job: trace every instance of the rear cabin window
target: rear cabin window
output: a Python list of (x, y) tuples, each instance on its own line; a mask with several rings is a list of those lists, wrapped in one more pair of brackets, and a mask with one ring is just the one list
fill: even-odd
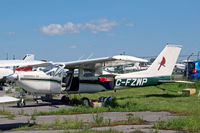
[(84, 70), (84, 77), (94, 77), (95, 75), (95, 73), (91, 71), (87, 70)]

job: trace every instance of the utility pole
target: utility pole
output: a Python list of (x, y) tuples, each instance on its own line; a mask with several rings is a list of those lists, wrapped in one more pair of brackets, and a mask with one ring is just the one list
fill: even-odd
[(8, 53), (6, 53), (6, 60), (8, 60)]
[(13, 55), (13, 60), (15, 60), (15, 55)]
[(199, 59), (200, 51), (198, 51), (197, 58), (198, 61), (200, 58)]

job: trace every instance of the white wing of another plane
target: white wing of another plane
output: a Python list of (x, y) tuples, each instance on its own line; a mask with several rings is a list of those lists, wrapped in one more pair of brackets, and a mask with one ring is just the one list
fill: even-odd
[(92, 59), (82, 60), (67, 62), (61, 62), (59, 63), (65, 64), (65, 68), (69, 69), (71, 68), (73, 69), (80, 68), (80, 67), (84, 69), (95, 69), (101, 67), (115, 66), (125, 64), (130, 64), (136, 62), (148, 62), (147, 60), (131, 56), (123, 55), (116, 55), (118, 56), (108, 57), (98, 58)]
[(34, 61), (26, 60), (0, 60), (0, 67), (6, 67), (21, 66), (38, 66), (45, 67), (51, 64), (52, 63), (47, 62), (32, 60)]
[(0, 103), (13, 102), (19, 101), (19, 99), (9, 96), (3, 96), (1, 97), (0, 98)]

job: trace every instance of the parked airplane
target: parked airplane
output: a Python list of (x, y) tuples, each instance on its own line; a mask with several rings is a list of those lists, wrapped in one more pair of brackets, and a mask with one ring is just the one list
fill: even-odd
[(185, 66), (185, 64), (177, 63), (174, 68), (174, 71), (177, 72), (184, 72), (186, 64)]
[[(0, 60), (0, 85), (3, 85), (5, 82), (5, 77), (11, 74), (16, 70), (19, 71), (23, 69), (21, 68), (20, 67), (26, 66), (37, 67), (39, 66), (48, 67), (46, 66), (51, 65), (51, 63), (46, 62), (42, 61), (34, 60), (34, 55), (30, 54), (28, 54), (22, 59), (24, 60)], [(26, 68), (28, 67), (24, 68), (24, 69), (28, 69)]]
[(19, 101), (19, 99), (9, 96), (3, 96), (1, 97), (0, 98), (0, 103), (14, 102)]
[[(169, 81), (175, 64), (181, 50), (181, 46), (171, 45), (167, 45), (164, 49), (148, 69), (143, 71), (124, 74), (112, 75), (102, 75), (102, 67), (109, 66), (113, 66), (117, 62), (122, 61), (121, 56), (108, 58), (101, 58), (78, 61), (68, 62), (63, 62), (58, 64), (54, 64), (46, 68), (41, 71), (27, 72), (20, 72), (13, 74), (8, 77), (11, 79), (16, 79), (16, 83), (22, 88), (30, 93), (36, 97), (43, 94), (49, 95), (54, 94), (67, 94), (62, 97), (62, 101), (69, 101), (68, 95), (75, 93), (96, 93), (102, 91), (112, 90), (117, 89), (124, 87), (131, 87), (151, 85), (156, 85), (165, 82)], [(62, 76), (63, 70), (65, 68), (70, 69), (65, 77)], [(25, 104), (23, 96), (17, 106), (24, 106)], [(85, 98), (82, 98), (84, 104), (89, 103), (89, 99)], [(74, 69), (78, 69), (79, 71), (78, 75), (74, 75)], [(128, 59), (125, 55), (122, 59), (127, 61)], [(92, 74), (88, 74), (89, 71)]]

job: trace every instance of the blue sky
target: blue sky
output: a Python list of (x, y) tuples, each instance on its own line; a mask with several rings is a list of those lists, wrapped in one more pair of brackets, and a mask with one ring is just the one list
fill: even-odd
[(198, 0), (142, 0), (57, 0), (21, 0), (17, 1), (11, 0), (2, 0), (0, 3), (0, 47), (1, 45), (0, 59), (6, 59), (6, 53), (8, 53), (10, 60), (14, 54), (19, 59), (23, 57), (26, 53), (32, 53), (36, 55), (36, 59), (45, 59), (53, 61), (65, 61), (76, 60), (80, 58), (84, 59), (90, 56), (94, 57), (102, 57), (116, 55), (124, 52), (129, 55), (136, 56), (142, 56), (157, 55), (164, 47), (166, 43), (181, 44), (183, 47), (181, 54), (190, 54), (194, 51), (195, 55), (200, 49), (200, 1)]

